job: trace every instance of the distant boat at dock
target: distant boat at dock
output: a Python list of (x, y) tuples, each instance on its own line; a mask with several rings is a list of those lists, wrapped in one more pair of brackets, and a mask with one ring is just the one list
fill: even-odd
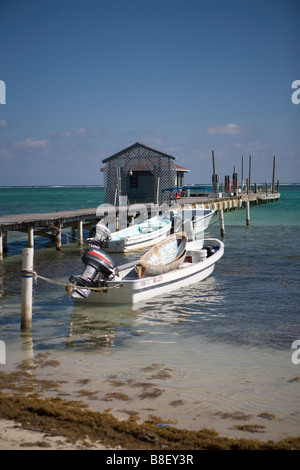
[(171, 216), (174, 221), (173, 223), (177, 230), (187, 230), (186, 224), (191, 222), (191, 230), (194, 237), (204, 232), (208, 227), (210, 223), (212, 218), (216, 211), (213, 209), (201, 207), (192, 207), (188, 204), (185, 209), (172, 209), (170, 212)]

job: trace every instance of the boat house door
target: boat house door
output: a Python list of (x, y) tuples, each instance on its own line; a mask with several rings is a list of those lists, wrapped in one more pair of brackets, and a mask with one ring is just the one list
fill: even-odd
[(154, 191), (155, 187), (154, 176), (150, 171), (136, 171), (132, 170), (134, 171), (130, 171), (127, 177), (127, 196), (130, 202), (140, 201), (142, 200), (145, 202), (149, 201), (150, 202), (154, 200)]

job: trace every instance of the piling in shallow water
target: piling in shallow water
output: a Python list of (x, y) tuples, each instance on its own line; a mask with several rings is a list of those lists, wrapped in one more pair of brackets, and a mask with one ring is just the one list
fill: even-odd
[(30, 331), (32, 326), (32, 297), (33, 275), (33, 266), (34, 248), (24, 248), (22, 254), (22, 265), (21, 296), (21, 331)]

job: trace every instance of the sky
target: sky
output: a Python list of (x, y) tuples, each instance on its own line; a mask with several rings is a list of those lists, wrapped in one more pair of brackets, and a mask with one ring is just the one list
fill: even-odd
[(251, 182), (272, 182), (273, 156), (277, 156), (275, 179), (283, 183), (300, 182), (300, 30), (299, 26), (300, 0), (0, 0), (0, 186), (35, 185), (103, 185), (102, 160), (135, 143), (140, 142), (177, 157), (176, 163), (191, 170), (185, 177), (185, 183), (212, 183), (212, 149), (215, 155), (216, 172), (221, 182), (236, 169), (241, 180), (243, 155), (245, 179), (251, 154)]

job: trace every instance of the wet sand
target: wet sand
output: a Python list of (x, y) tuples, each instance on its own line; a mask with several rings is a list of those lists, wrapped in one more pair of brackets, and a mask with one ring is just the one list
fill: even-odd
[(299, 427), (297, 420), (288, 422), (275, 414), (262, 409), (255, 414), (239, 409), (234, 410), (222, 409), (200, 399), (196, 401), (193, 396), (169, 386), (174, 372), (162, 364), (153, 364), (144, 369), (144, 380), (135, 380), (129, 375), (107, 374), (105, 381), (100, 375), (98, 380), (94, 380), (99, 374), (92, 367), (83, 374), (80, 370), (77, 376), (68, 375), (66, 371), (50, 353), (37, 355), (34, 361), (24, 361), (11, 372), (0, 372), (1, 395), (0, 400), (0, 449), (103, 449), (180, 449), (184, 450), (201, 449), (300, 449)]

